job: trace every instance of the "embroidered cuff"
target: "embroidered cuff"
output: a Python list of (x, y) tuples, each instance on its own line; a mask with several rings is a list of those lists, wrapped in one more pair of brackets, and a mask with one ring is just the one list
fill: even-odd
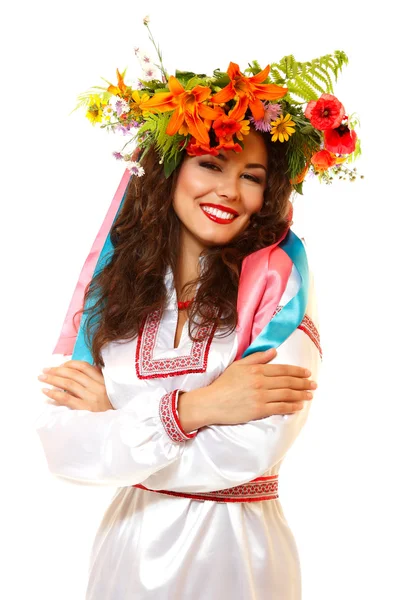
[(178, 398), (179, 392), (182, 391), (178, 389), (166, 394), (161, 398), (159, 412), (161, 421), (164, 427), (166, 432), (173, 442), (183, 442), (193, 438), (198, 434), (198, 429), (191, 433), (186, 433), (183, 429), (180, 422), (177, 410)]
[(306, 313), (303, 319), (298, 328), (303, 331), (308, 335), (319, 351), (320, 356), (321, 360), (323, 357), (322, 349), (320, 343), (320, 335), (314, 323), (310, 317)]

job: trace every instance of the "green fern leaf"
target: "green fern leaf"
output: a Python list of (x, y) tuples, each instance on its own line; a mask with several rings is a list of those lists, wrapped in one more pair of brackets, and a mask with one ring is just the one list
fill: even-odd
[(305, 62), (297, 62), (292, 54), (282, 58), (279, 63), (271, 63), (270, 77), (277, 85), (285, 85), (290, 88), (292, 92), (297, 94), (306, 100), (316, 99), (323, 93), (333, 93), (332, 76), (334, 76), (337, 81), (337, 77), (342, 68), (348, 61), (346, 54), (342, 51), (335, 51), (334, 55), (330, 54)]
[(316, 82), (311, 76), (306, 73), (302, 77), (302, 78), (304, 82), (309, 84), (312, 89), (315, 89), (316, 92), (319, 92), (319, 95), (325, 93), (325, 89)]
[(285, 80), (280, 73), (277, 68), (274, 68), (271, 66), (270, 74), (269, 74), (274, 83), (278, 85), (284, 85), (282, 84), (286, 81)]
[(290, 82), (286, 83), (289, 90), (292, 94), (295, 94), (301, 98), (303, 98), (307, 103), (311, 100), (318, 100), (319, 94), (313, 90), (313, 89), (309, 84), (304, 81), (297, 79), (295, 83)]
[(333, 91), (333, 86), (331, 78), (329, 74), (329, 71), (324, 67), (320, 65), (315, 67), (314, 72), (315, 77), (325, 84), (324, 93), (332, 93)]

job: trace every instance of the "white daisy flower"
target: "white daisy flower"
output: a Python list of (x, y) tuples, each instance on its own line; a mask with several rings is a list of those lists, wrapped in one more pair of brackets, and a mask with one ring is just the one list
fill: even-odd
[(115, 95), (112, 99), (113, 109), (117, 114), (118, 118), (119, 117), (123, 114), (129, 112), (129, 104), (123, 99)]
[(103, 116), (107, 118), (111, 118), (113, 116), (114, 112), (114, 108), (110, 103), (103, 108)]
[(138, 177), (142, 177), (145, 173), (144, 168), (141, 166), (139, 162), (135, 162), (131, 161), (127, 162), (126, 166), (130, 173)]

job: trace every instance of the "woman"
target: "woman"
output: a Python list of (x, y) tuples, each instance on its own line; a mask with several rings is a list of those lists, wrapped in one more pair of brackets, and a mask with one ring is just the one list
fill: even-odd
[[(92, 337), (89, 344), (94, 364), (74, 352), (72, 360), (48, 370), (46, 382), (55, 387), (46, 392), (50, 400), (36, 426), (52, 473), (68, 478), (119, 487), (99, 527), (92, 553), (86, 600), (165, 599), (216, 600), (221, 598), (298, 600), (301, 596), (300, 568), (295, 541), (284, 516), (276, 491), (281, 462), (305, 423), (318, 376), (321, 354), (312, 282), (288, 247), (292, 211), (289, 198), (295, 184), (289, 180), (287, 147), (273, 142), (269, 130), (259, 130), (253, 125), (240, 140), (241, 148), (226, 136), (235, 107), (218, 92), (203, 110), (205, 130), (193, 129), (193, 113), (178, 123), (172, 135), (192, 135), (178, 163), (170, 170), (151, 144), (140, 162), (146, 175), (131, 178), (121, 210), (111, 228), (112, 259), (95, 274), (84, 300), (92, 299)], [(143, 120), (168, 94), (155, 94), (142, 100)], [(220, 136), (221, 104), (231, 111)], [(184, 93), (197, 101), (196, 91), (205, 97), (207, 92), (192, 87)], [(183, 94), (171, 76), (169, 86), (172, 94)], [(122, 77), (115, 88), (119, 95), (126, 93)], [(192, 139), (196, 130), (200, 138), (206, 130), (209, 140)], [(243, 113), (237, 117), (243, 133)], [(213, 131), (210, 110), (215, 110)], [(300, 296), (305, 306), (298, 310)]]

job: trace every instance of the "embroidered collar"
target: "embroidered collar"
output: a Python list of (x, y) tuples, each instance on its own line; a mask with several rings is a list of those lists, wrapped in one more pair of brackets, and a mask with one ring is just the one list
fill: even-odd
[[(168, 310), (178, 310), (177, 303), (177, 298), (174, 279), (172, 268), (168, 264), (166, 271), (164, 279), (168, 295), (167, 299), (166, 308)], [(205, 261), (205, 257), (200, 255), (199, 259), (201, 272), (204, 267)], [(196, 292), (199, 286), (197, 285)]]

